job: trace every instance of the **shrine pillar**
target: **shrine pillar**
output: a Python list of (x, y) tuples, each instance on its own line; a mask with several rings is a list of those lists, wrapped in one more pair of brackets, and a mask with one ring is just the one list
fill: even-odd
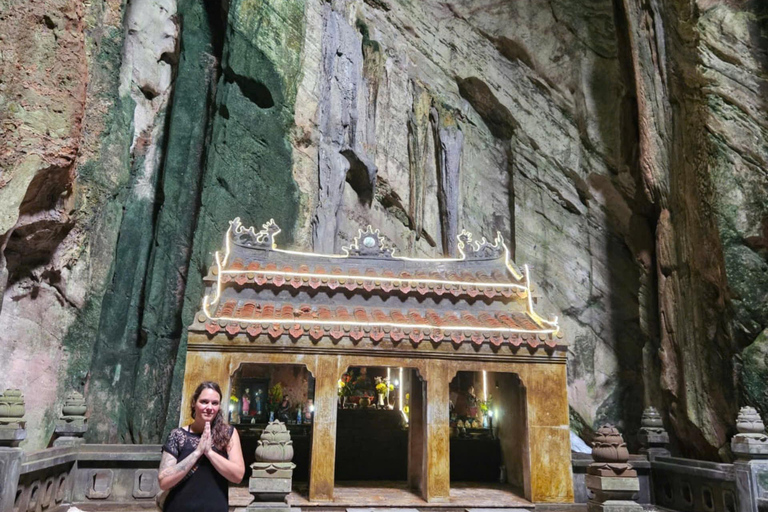
[(221, 404), (225, 415), (229, 403), (230, 389), (230, 368), (231, 356), (216, 352), (208, 352), (196, 351), (189, 347), (186, 354), (186, 360), (184, 382), (181, 401), (179, 427), (192, 422), (191, 411), (191, 403), (192, 395), (199, 384), (205, 381), (212, 381), (218, 383), (222, 391)]
[(426, 383), (414, 373), (410, 388), (409, 412), (408, 467), (408, 484), (410, 489), (417, 492), (420, 496), (424, 496), (426, 491), (425, 484), (427, 479), (426, 472), (425, 444), (426, 410), (424, 401)]
[(530, 496), (525, 497), (533, 502), (556, 503), (573, 503), (573, 492), (569, 416), (567, 393), (566, 364), (532, 364), (524, 372), (525, 377), (523, 383), (526, 389), (528, 428), (528, 444), (530, 476)]
[(425, 479), (422, 483), (422, 496), (425, 501), (432, 502), (444, 502), (449, 500), (450, 492), (450, 437), (449, 414), (449, 385), (455, 370), (443, 361), (435, 360), (427, 363), (426, 386), (426, 424), (423, 430), (426, 450), (425, 465)]
[(337, 384), (341, 374), (338, 356), (325, 356), (319, 355), (317, 359), (315, 375), (315, 392), (314, 399), (315, 409), (312, 435), (309, 482), (309, 501), (331, 501), (333, 497), (335, 470), (336, 437), (338, 397)]

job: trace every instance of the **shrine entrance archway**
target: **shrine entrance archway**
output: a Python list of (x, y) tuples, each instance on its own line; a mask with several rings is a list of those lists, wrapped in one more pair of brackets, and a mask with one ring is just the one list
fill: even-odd
[(408, 482), (409, 453), (414, 442), (412, 438), (416, 436), (420, 443), (423, 438), (422, 424), (418, 422), (415, 430), (409, 424), (410, 398), (412, 394), (412, 386), (422, 386), (417, 370), (404, 367), (368, 366), (351, 366), (340, 375), (338, 393), (338, 410), (336, 438), (335, 485), (363, 485), (369, 481)]
[(307, 482), (309, 477), (311, 439), (314, 410), (314, 377), (305, 365), (245, 362), (239, 365), (229, 379), (229, 400), (224, 399), (224, 404), (229, 403), (228, 411), (229, 423), (236, 427), (240, 436), (246, 468), (255, 462), (255, 453), (261, 434), (269, 421), (276, 420), (282, 421), (290, 432), (293, 450), (293, 461), (296, 466), (293, 472), (293, 481), (297, 483)]
[(451, 488), (456, 489), (465, 486), (512, 490), (516, 495), (530, 497), (530, 482), (527, 477), (529, 464), (526, 455), (528, 442), (525, 388), (517, 374), (505, 372), (471, 371), (459, 370), (449, 385), (450, 435), (450, 476)]

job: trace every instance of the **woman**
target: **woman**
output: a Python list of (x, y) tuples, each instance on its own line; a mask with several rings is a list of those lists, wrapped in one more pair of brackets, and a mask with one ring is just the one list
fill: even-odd
[(160, 490), (169, 491), (163, 509), (167, 512), (228, 512), (228, 482), (238, 483), (242, 480), (245, 469), (239, 437), (236, 430), (224, 422), (221, 407), (222, 393), (218, 383), (207, 381), (200, 384), (195, 391), (192, 399), (191, 414), (194, 421), (190, 425), (172, 430), (164, 446), (158, 476)]

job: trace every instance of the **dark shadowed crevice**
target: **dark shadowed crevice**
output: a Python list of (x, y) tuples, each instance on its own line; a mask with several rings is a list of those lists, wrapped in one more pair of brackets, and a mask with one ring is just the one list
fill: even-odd
[(29, 215), (56, 208), (63, 197), (70, 194), (73, 179), (72, 170), (72, 166), (58, 167), (60, 166), (51, 166), (51, 167), (38, 171), (27, 188), (25, 196), (19, 208), (19, 216)]
[(42, 19), (43, 23), (48, 29), (52, 30), (56, 28), (57, 28), (57, 24), (53, 21), (51, 17), (47, 15), (44, 15)]
[(224, 72), (226, 83), (235, 83), (244, 97), (262, 109), (267, 109), (272, 108), (275, 104), (272, 94), (269, 89), (265, 84), (250, 77), (243, 76), (236, 74), (230, 69), (225, 69)]
[(36, 268), (48, 264), (59, 246), (74, 226), (74, 221), (66, 212), (65, 202), (71, 193), (72, 181), (72, 166), (52, 166), (38, 172), (27, 187), (26, 194), (19, 208), (19, 219), (11, 232), (7, 235), (4, 255), (8, 277), (7, 285), (9, 286), (30, 275)]
[[(633, 450), (637, 449), (635, 433), (639, 427), (644, 405), (645, 395), (659, 396), (657, 366), (647, 367), (644, 352), (659, 349), (655, 278), (652, 264), (648, 261), (654, 252), (653, 222), (642, 215), (651, 214), (650, 204), (643, 194), (643, 183), (639, 165), (638, 101), (628, 18), (621, 0), (614, 0), (613, 5), (613, 22), (615, 33), (616, 56), (621, 96), (613, 105), (619, 112), (601, 108), (596, 119), (599, 134), (606, 146), (614, 148), (615, 166), (619, 173), (629, 173), (637, 191), (633, 197), (625, 196), (615, 171), (604, 178), (588, 177), (591, 187), (577, 187), (580, 199), (590, 202), (589, 188), (600, 190), (615, 190), (633, 211), (628, 232), (617, 224), (612, 227), (615, 236), (608, 237), (605, 246), (611, 291), (607, 299), (618, 306), (612, 307), (610, 321), (615, 333), (624, 333), (628, 324), (637, 326), (623, 337), (624, 350), (617, 351), (618, 373), (619, 382), (613, 397), (598, 408), (602, 420), (621, 421), (625, 426), (627, 442)], [(594, 70), (591, 80), (600, 81)], [(618, 124), (619, 136), (614, 133)], [(599, 184), (603, 178), (606, 184)]]
[(486, 83), (476, 77), (468, 77), (462, 79), (458, 77), (457, 82), (461, 96), (468, 101), (483, 120), (495, 138), (505, 140), (510, 140), (519, 125), (510, 112), (496, 97)]
[(357, 194), (361, 202), (368, 206), (371, 205), (374, 193), (376, 174), (376, 168), (372, 169), (362, 161), (354, 151), (348, 149), (340, 152), (346, 158), (349, 163), (349, 169), (346, 175), (346, 181), (350, 184)]
[(515, 154), (513, 149), (514, 141), (506, 146), (506, 155), (508, 199), (507, 200), (510, 230), (509, 236), (505, 237), (510, 254), (510, 258), (514, 261), (516, 253), (516, 217), (515, 206), (516, 202), (515, 187), (515, 162), (514, 158)]
[(7, 285), (10, 286), (22, 279), (30, 276), (35, 269), (48, 264), (59, 246), (73, 228), (75, 223), (73, 219), (66, 215), (58, 212), (50, 212), (50, 213), (38, 215), (28, 219), (22, 225), (17, 225), (8, 238), (4, 254), (7, 262), (8, 280)]
[(525, 46), (513, 40), (503, 36), (494, 38), (493, 41), (498, 51), (507, 59), (511, 61), (520, 61), (532, 70), (536, 69), (533, 59)]
[(147, 100), (151, 101), (159, 95), (159, 92), (149, 85), (145, 84), (145, 85), (139, 87), (140, 91)]
[[(224, 42), (226, 33), (228, 14), (229, 1), (213, 0), (203, 0), (202, 3), (206, 13), (205, 18), (207, 25), (208, 33), (213, 50), (213, 54), (220, 60), (223, 53)], [(184, 9), (180, 8), (178, 12), (183, 13)]]
[(436, 242), (432, 236), (424, 230), (422, 226), (417, 226), (415, 221), (404, 205), (400, 196), (392, 187), (386, 179), (377, 174), (376, 179), (375, 198), (387, 211), (389, 215), (398, 220), (407, 228), (414, 232), (416, 239), (423, 239), (432, 247), (436, 247)]

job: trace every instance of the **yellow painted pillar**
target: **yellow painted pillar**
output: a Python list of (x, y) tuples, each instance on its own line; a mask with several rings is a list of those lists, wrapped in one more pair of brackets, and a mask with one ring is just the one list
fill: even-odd
[(530, 476), (530, 495), (526, 497), (532, 502), (555, 503), (572, 503), (574, 499), (571, 458), (569, 415), (567, 393), (566, 368), (565, 364), (533, 364), (525, 371), (524, 384), (526, 391), (528, 426), (528, 444)]
[(426, 426), (425, 430), (426, 458), (426, 481), (422, 488), (424, 501), (433, 502), (445, 502), (449, 500), (450, 492), (450, 452), (449, 401), (449, 385), (454, 372), (449, 370), (441, 360), (428, 362), (426, 381)]
[(188, 350), (186, 357), (185, 373), (180, 412), (180, 426), (186, 425), (192, 421), (191, 414), (191, 398), (198, 385), (204, 381), (213, 381), (218, 383), (223, 393), (221, 405), (224, 409), (224, 414), (226, 419), (226, 409), (229, 403), (230, 381), (230, 355), (212, 352), (199, 352), (192, 350)]
[(317, 361), (315, 373), (315, 410), (313, 424), (309, 484), (309, 501), (331, 501), (333, 497), (335, 470), (335, 455), (338, 397), (337, 392), (337, 382), (340, 377), (339, 360), (337, 356), (317, 356)]

